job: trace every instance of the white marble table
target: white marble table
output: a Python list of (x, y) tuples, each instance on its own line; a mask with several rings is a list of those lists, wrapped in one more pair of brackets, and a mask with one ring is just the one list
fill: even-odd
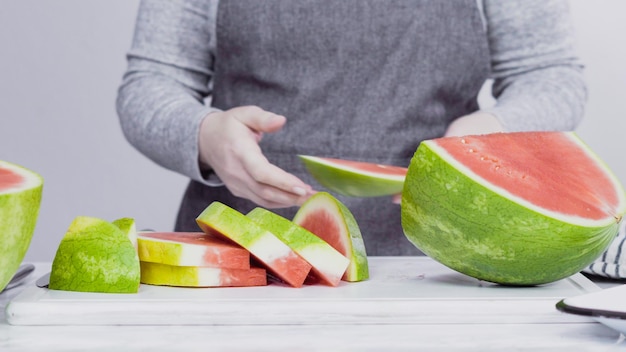
[[(275, 324), (253, 325), (57, 325), (32, 326), (8, 324), (5, 314), (0, 314), (0, 352), (23, 351), (214, 351), (218, 350), (239, 351), (287, 350), (310, 351), (392, 351), (413, 350), (436, 351), (493, 351), (516, 350), (551, 351), (602, 351), (626, 348), (623, 335), (605, 326), (588, 319), (557, 312), (551, 301), (543, 308), (533, 303), (532, 309), (546, 309), (538, 314), (529, 311), (528, 316), (522, 316), (516, 309), (503, 309), (490, 311), (489, 318), (457, 319), (447, 311), (447, 320), (427, 319), (403, 323), (394, 323), (390, 319), (381, 324), (374, 321), (362, 324), (354, 323)], [(49, 270), (50, 263), (35, 263), (37, 270), (28, 283), (0, 295), (0, 312), (4, 312), (6, 305), (27, 288), (31, 288), (35, 279)], [(506, 318), (511, 312), (516, 312), (517, 316)], [(447, 278), (464, 279), (450, 274)], [(511, 304), (524, 304), (511, 299)], [(287, 299), (284, 303), (288, 309), (290, 303)], [(463, 312), (459, 312), (459, 318), (464, 317)]]

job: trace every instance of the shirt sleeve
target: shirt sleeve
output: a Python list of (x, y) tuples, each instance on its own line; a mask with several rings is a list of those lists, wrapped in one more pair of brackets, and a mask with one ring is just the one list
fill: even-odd
[(200, 0), (171, 1), (167, 0), (142, 0), (139, 6), (134, 35), (130, 51), (127, 56), (128, 66), (118, 92), (116, 106), (122, 130), (126, 138), (136, 149), (161, 166), (206, 184), (213, 185), (220, 184), (219, 180), (203, 175), (198, 162), (198, 136), (200, 123), (206, 115), (216, 110), (204, 104), (211, 93), (211, 81), (213, 74), (213, 55), (216, 2)]
[(497, 116), (507, 131), (555, 130), (574, 130), (582, 119), (587, 96), (586, 86), (583, 75), (583, 66), (576, 53), (574, 33), (567, 0), (521, 0), (517, 1), (485, 0), (483, 5), (486, 21), (491, 58), (493, 84), (492, 92), (497, 104), (492, 108), (485, 110)]

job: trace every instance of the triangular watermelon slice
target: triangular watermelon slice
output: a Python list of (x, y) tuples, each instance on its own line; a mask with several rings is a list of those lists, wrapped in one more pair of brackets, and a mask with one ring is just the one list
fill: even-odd
[(300, 208), (294, 217), (293, 222), (308, 230), (326, 242), (351, 261), (341, 280), (352, 282), (365, 280), (369, 278), (369, 269), (366, 251), (360, 229), (354, 217), (348, 208), (336, 198), (327, 192), (318, 192), (309, 198)]
[(356, 197), (372, 197), (394, 195), (401, 193), (407, 169), (402, 167), (348, 160), (301, 155), (299, 156), (309, 173), (323, 186), (332, 191), (342, 195)]
[(4, 161), (0, 161), (0, 291), (4, 289), (18, 268), (30, 245), (38, 217), (43, 187), (43, 178), (36, 173), (18, 165)]
[(598, 257), (614, 238), (626, 209), (624, 190), (607, 166), (572, 132), (520, 132), (434, 139), (422, 142), (411, 161), (404, 188), (401, 208), (403, 229), (408, 239), (426, 254), (455, 270), (483, 280), (512, 285), (535, 285), (559, 280), (580, 271)]

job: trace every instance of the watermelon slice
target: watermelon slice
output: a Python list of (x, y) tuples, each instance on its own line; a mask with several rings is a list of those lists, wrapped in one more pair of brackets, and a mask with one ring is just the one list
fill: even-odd
[(311, 269), (311, 265), (298, 255), (288, 246), (273, 234), (260, 226), (240, 212), (220, 202), (213, 202), (198, 216), (196, 220), (201, 229), (206, 233), (225, 237), (240, 245), (250, 252), (252, 256), (265, 266), (280, 279), (294, 287), (301, 287), (309, 273)]
[(393, 195), (402, 193), (404, 180), (407, 172), (407, 168), (378, 164), (347, 160), (299, 155), (309, 173), (323, 186), (330, 190), (342, 195), (356, 197), (372, 197)]
[(141, 262), (141, 283), (145, 284), (165, 286), (196, 287), (232, 287), (255, 286), (262, 286), (267, 285), (267, 277), (265, 269), (261, 268), (252, 267), (248, 269), (237, 269), (206, 267), (182, 266), (173, 266), (159, 263)]
[(349, 264), (349, 260), (330, 245), (306, 229), (283, 217), (268, 210), (261, 208), (256, 208), (247, 214), (247, 216), (263, 227), (269, 230), (289, 246), (312, 266), (312, 274), (322, 282), (332, 286), (338, 285)]
[(410, 164), (404, 189), (401, 208), (403, 229), (407, 238), (426, 254), (457, 271), (483, 280), (510, 285), (535, 285), (559, 280), (580, 271), (598, 257), (614, 238), (626, 209), (624, 190), (605, 164), (572, 132), (522, 132), (435, 139), (421, 143)]
[(366, 252), (359, 226), (347, 207), (332, 195), (326, 192), (318, 192), (307, 200), (300, 208), (292, 221), (308, 230), (326, 242), (350, 260), (350, 263), (342, 279), (349, 282), (362, 281), (369, 278), (369, 270)]
[(38, 217), (42, 194), (43, 184), (43, 179), (36, 173), (18, 165), (0, 160), (0, 292), (4, 289), (21, 263), (30, 245)]
[(179, 266), (192, 266), (246, 269), (250, 269), (250, 255), (247, 250), (231, 242), (227, 242), (221, 239), (203, 232), (140, 232), (138, 236), (138, 247), (139, 259), (144, 262), (158, 263)]

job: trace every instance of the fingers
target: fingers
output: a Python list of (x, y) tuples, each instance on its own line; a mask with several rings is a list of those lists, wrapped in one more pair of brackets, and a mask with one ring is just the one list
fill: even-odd
[(283, 116), (267, 111), (255, 106), (246, 106), (232, 109), (235, 118), (253, 131), (258, 133), (267, 132), (275, 132), (281, 129), (287, 119)]
[(268, 162), (265, 157), (255, 157), (251, 155), (246, 155), (243, 160), (244, 174), (249, 175), (250, 179), (249, 183), (252, 196), (258, 204), (270, 207), (283, 207), (287, 206), (300, 205), (314, 193), (311, 187), (293, 175)]

